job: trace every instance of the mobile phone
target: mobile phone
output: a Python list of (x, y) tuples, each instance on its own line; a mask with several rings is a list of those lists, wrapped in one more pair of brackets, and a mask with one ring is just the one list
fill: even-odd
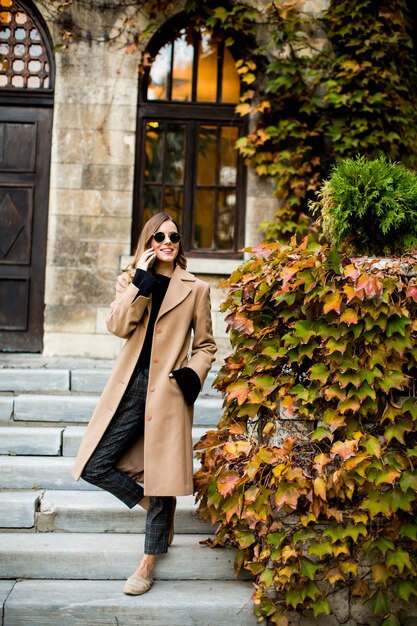
[(148, 265), (148, 269), (150, 269), (153, 265), (155, 261), (156, 257), (156, 254), (150, 261)]

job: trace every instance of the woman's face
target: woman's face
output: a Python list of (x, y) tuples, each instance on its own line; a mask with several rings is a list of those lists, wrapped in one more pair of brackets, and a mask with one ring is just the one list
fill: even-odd
[(179, 251), (179, 243), (173, 243), (170, 239), (168, 235), (173, 232), (178, 232), (175, 225), (172, 221), (168, 220), (159, 225), (158, 232), (161, 232), (165, 234), (165, 238), (160, 244), (152, 237), (150, 246), (156, 252), (156, 261), (164, 263), (171, 262), (173, 263), (177, 256)]

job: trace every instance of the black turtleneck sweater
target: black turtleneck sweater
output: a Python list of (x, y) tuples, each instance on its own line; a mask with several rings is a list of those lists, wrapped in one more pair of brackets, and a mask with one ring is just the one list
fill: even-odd
[[(144, 341), (135, 369), (140, 370), (149, 369), (153, 337), (155, 324), (163, 301), (169, 286), (170, 278), (160, 274), (152, 274), (141, 269), (137, 269), (132, 282), (139, 290), (137, 296), (151, 297), (151, 309)], [(188, 405), (193, 405), (201, 389), (201, 384), (198, 376), (195, 371), (187, 367), (172, 371), (172, 373), (183, 394)]]

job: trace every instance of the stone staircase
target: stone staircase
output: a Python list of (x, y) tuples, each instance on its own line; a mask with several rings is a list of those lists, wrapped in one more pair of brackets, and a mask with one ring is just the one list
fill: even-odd
[[(167, 555), (159, 559), (155, 575), (155, 584), (147, 594), (137, 597), (125, 596), (121, 590), (125, 579), (135, 568), (143, 549), (145, 513), (139, 506), (130, 510), (108, 493), (98, 490), (83, 481), (75, 482), (70, 473), (83, 431), (111, 369), (111, 362), (93, 360), (48, 358), (37, 355), (2, 355), (0, 371), (0, 586), (1, 626), (130, 626), (135, 624), (165, 626), (251, 626), (257, 623), (251, 601), (252, 586), (249, 580), (233, 580), (234, 551), (229, 549), (211, 549), (200, 543), (213, 532), (212, 526), (197, 519), (193, 496), (178, 498), (174, 542)], [(193, 437), (197, 441), (205, 431), (216, 424), (221, 414), (221, 400), (210, 386), (215, 375), (211, 373), (196, 404)]]

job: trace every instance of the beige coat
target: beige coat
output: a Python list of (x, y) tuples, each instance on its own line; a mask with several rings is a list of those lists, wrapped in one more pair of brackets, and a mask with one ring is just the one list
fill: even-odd
[[(187, 406), (182, 393), (175, 379), (169, 377), (169, 373), (176, 369), (187, 366), (195, 371), (203, 384), (213, 361), (216, 348), (213, 337), (210, 310), (209, 286), (185, 270), (176, 266), (154, 327), (145, 415), (145, 435), (133, 445), (118, 463), (118, 467), (140, 482), (144, 483), (145, 495), (162, 496), (186, 495), (193, 492), (193, 457), (192, 434), (193, 407)], [(141, 351), (145, 336), (151, 303), (151, 299), (140, 295), (136, 298), (139, 289), (129, 281), (128, 276), (125, 272), (118, 279), (115, 301), (111, 305), (111, 311), (106, 321), (109, 331), (118, 336), (127, 339), (117, 360), (109, 380), (94, 411), (81, 443), (72, 474), (78, 481), (86, 463), (97, 446), (112, 418), (123, 395)], [(189, 353), (192, 330), (193, 334), (190, 355)]]

